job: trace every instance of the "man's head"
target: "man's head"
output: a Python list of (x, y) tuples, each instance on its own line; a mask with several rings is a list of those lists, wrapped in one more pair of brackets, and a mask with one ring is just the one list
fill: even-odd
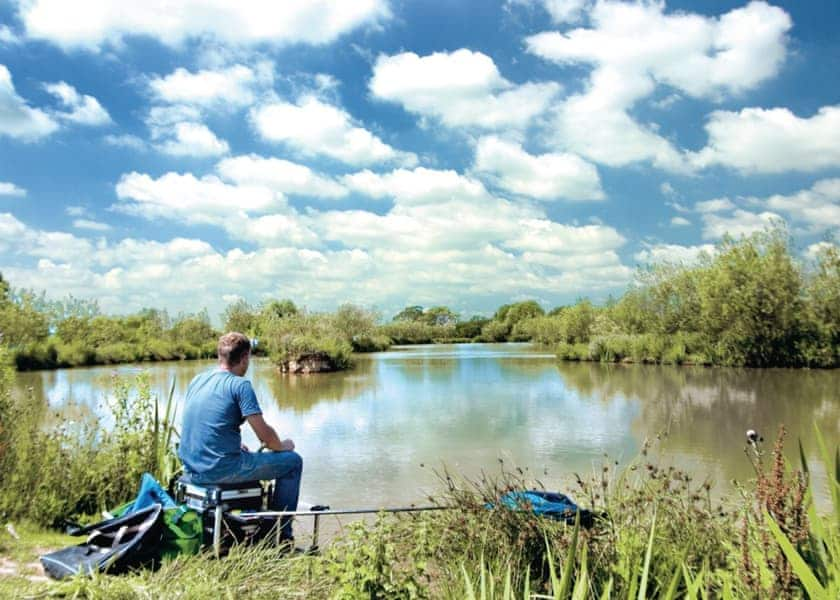
[(220, 337), (218, 344), (218, 356), (220, 364), (223, 368), (232, 372), (237, 375), (242, 376), (248, 371), (251, 344), (248, 337), (238, 332), (229, 332)]

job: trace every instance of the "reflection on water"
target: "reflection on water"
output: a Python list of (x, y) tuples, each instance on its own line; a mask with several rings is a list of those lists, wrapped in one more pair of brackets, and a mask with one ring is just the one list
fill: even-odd
[[(433, 470), (445, 464), (451, 471), (471, 475), (499, 469), (498, 458), (530, 469), (548, 484), (563, 488), (573, 471), (591, 471), (607, 456), (624, 461), (634, 457), (645, 439), (664, 432), (663, 459), (688, 467), (724, 487), (732, 478), (747, 479), (751, 471), (743, 454), (745, 429), (753, 428), (772, 439), (780, 422), (788, 426), (792, 449), (799, 436), (815, 462), (812, 423), (816, 421), (832, 445), (840, 438), (840, 371), (749, 370), (559, 363), (548, 353), (520, 343), (399, 347), (388, 352), (357, 357), (356, 368), (348, 372), (303, 376), (281, 375), (266, 360), (253, 361), (250, 375), (267, 417), (281, 435), (293, 437), (305, 459), (303, 499), (345, 507), (420, 501), (438, 485)], [(113, 372), (129, 374), (148, 368), (154, 388), (163, 399), (174, 376), (177, 398), (182, 398), (191, 377), (215, 363), (202, 361), (19, 374), (18, 387), (30, 386), (56, 409), (68, 404), (101, 414)], [(246, 431), (245, 443), (256, 444), (253, 433)]]

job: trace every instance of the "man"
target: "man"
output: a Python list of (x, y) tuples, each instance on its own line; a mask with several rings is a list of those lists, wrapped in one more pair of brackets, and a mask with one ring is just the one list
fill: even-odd
[[(233, 483), (245, 481), (275, 479), (274, 492), (269, 504), (271, 510), (297, 510), (302, 470), (302, 458), (294, 451), (295, 445), (291, 439), (280, 440), (275, 430), (266, 423), (251, 384), (244, 376), (249, 366), (251, 344), (249, 339), (241, 333), (232, 332), (221, 336), (218, 345), (219, 368), (199, 374), (190, 382), (186, 395), (179, 454), (188, 477), (196, 484)], [(240, 427), (246, 420), (263, 445), (274, 452), (252, 453), (242, 444)], [(281, 526), (281, 539), (292, 540), (291, 518), (285, 518)]]

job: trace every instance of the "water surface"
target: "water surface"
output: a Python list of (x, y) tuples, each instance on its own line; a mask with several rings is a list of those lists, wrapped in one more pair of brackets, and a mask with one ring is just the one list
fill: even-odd
[[(718, 490), (725, 491), (733, 479), (744, 481), (753, 473), (744, 453), (744, 432), (752, 427), (772, 439), (781, 423), (788, 427), (790, 451), (801, 436), (810, 460), (817, 462), (812, 423), (817, 422), (832, 447), (840, 441), (840, 371), (760, 370), (557, 362), (552, 354), (525, 344), (468, 344), (398, 347), (387, 352), (358, 356), (353, 371), (303, 376), (282, 375), (266, 360), (254, 360), (249, 374), (268, 420), (282, 437), (292, 437), (305, 460), (302, 500), (340, 507), (380, 506), (424, 501), (427, 494), (441, 488), (434, 471), (444, 468), (469, 476), (498, 472), (500, 461), (527, 469), (551, 487), (571, 490), (572, 472), (588, 473), (600, 468), (606, 457), (624, 463), (636, 457), (644, 441), (664, 434), (658, 460), (689, 468), (699, 478), (709, 477)], [(182, 398), (192, 376), (215, 365), (211, 360), (64, 370), (19, 374), (18, 387), (31, 387), (35, 394), (46, 398), (62, 418), (82, 418), (86, 413), (108, 421), (106, 403), (112, 375), (148, 370), (159, 397), (165, 397), (174, 376), (177, 398)], [(246, 425), (245, 442), (256, 447), (256, 440)], [(824, 478), (824, 471), (817, 466), (817, 478)]]

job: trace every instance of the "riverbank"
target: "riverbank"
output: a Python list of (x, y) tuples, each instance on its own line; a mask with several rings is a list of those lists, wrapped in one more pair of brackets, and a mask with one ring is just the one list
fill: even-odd
[[(528, 473), (504, 470), (470, 482), (444, 472), (434, 501), (457, 509), (399, 517), (381, 516), (375, 523), (350, 522), (319, 554), (280, 558), (272, 547), (236, 548), (225, 558), (217, 561), (209, 553), (165, 563), (159, 571), (140, 571), (130, 575), (83, 578), (61, 583), (43, 581), (33, 563), (47, 547), (61, 546), (70, 539), (28, 526), (18, 526), (19, 541), (0, 533), (0, 562), (20, 568), (16, 573), (0, 574), (0, 592), (6, 597), (50, 596), (91, 598), (206, 597), (289, 598), (515, 598), (542, 594), (552, 598), (585, 598), (768, 597), (791, 598), (833, 598), (840, 589), (840, 531), (838, 527), (839, 505), (831, 516), (819, 516), (810, 504), (808, 470), (786, 472), (779, 443), (751, 456), (756, 469), (756, 482), (744, 487), (737, 498), (719, 503), (710, 499), (707, 482), (651, 458), (652, 450), (647, 448), (626, 470), (614, 471), (610, 462), (566, 492), (599, 515), (590, 529), (503, 508), (487, 508), (507, 490), (538, 486)], [(836, 495), (840, 490), (840, 479), (830, 480)]]

